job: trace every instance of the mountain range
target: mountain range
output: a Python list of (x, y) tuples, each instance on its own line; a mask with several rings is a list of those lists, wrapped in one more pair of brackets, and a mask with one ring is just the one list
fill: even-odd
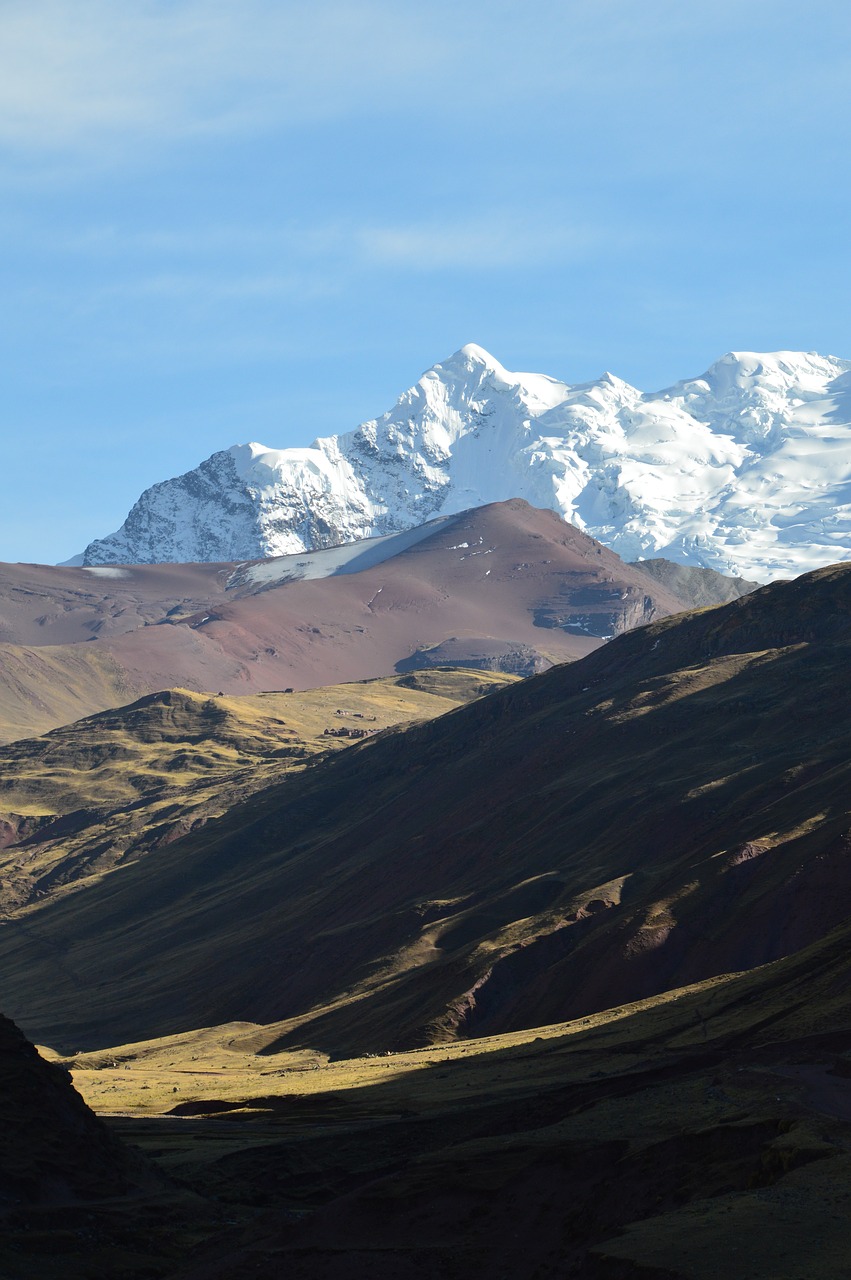
[(755, 584), (656, 562), (627, 566), (617, 555), (548, 512), (515, 500), (436, 519), (414, 530), (315, 552), (242, 563), (89, 567), (0, 565), (0, 742), (41, 732), (171, 686), (226, 696), (312, 687), (385, 676), (425, 666), (462, 665), (526, 675), (583, 655), (626, 629), (701, 603), (725, 600), (752, 589)]
[(155, 485), (140, 496), (118, 532), (91, 542), (74, 562), (92, 566), (171, 561), (232, 561), (293, 554), (406, 530), (475, 506), (515, 498), (552, 510), (629, 561), (658, 557), (762, 582), (851, 558), (851, 362), (810, 352), (728, 353), (702, 374), (655, 393), (643, 393), (613, 375), (572, 386), (544, 374), (512, 373), (480, 347), (469, 344), (424, 374), (385, 415), (306, 447), (279, 450), (251, 442), (217, 452), (192, 471)]
[[(183, 562), (132, 557), (66, 566), (0, 565), (0, 1006), (23, 1029), (0, 1017), (0, 1272), (11, 1280), (232, 1280), (283, 1273), (297, 1280), (467, 1280), (473, 1274), (627, 1280), (846, 1280), (851, 1199), (851, 812), (849, 808), (851, 588), (845, 501), (847, 364), (815, 356), (725, 357), (702, 378), (648, 398), (609, 378), (581, 389), (506, 371), (475, 347), (431, 371), (375, 428), (298, 451), (231, 451), (139, 500), (150, 555), (162, 556), (166, 534)], [(517, 496), (486, 502), (487, 484), (535, 475), (542, 509)], [(720, 576), (709, 562), (767, 577), (818, 564), (790, 582)]]
[[(421, 669), (416, 647), (393, 677), (292, 693), (162, 691), (1, 749), (0, 1004), (55, 1063), (48, 1072), (10, 1024), (0, 1023), (5, 1116), (0, 1143), (0, 1270), (12, 1280), (234, 1280), (277, 1273), (308, 1279), (571, 1275), (588, 1280), (714, 1280), (721, 1260), (730, 1280), (845, 1280), (851, 1177), (851, 1053), (847, 659), (851, 622), (851, 565), (835, 565), (692, 612), (663, 612), (650, 576), (549, 514), (515, 500), (451, 517), (384, 557), (392, 542), (236, 565), (7, 570), (6, 623), (20, 640), (51, 634), (62, 644), (7, 645), (58, 663), (64, 652), (206, 628), (209, 611), (248, 608), (243, 620), (285, 618), (287, 593), (297, 593), (303, 626), (325, 590), (365, 585), (404, 616), (433, 578), (446, 610), (468, 595), (473, 616), (487, 617), (487, 584), (500, 579), (505, 618), (583, 644), (585, 654), (526, 679), (501, 670)], [(704, 572), (661, 563), (654, 571), (698, 598), (716, 582)], [(98, 1125), (71, 1091), (66, 1072), (103, 1119)]]
[(851, 593), (851, 567), (839, 566), (759, 590), (726, 606), (670, 617), (622, 635), (585, 658), (509, 687), (425, 724), (377, 737), (273, 782), (258, 769), (253, 792), (206, 822), (74, 893), (48, 897), (0, 927), (1, 1002), (26, 1029), (57, 1045), (93, 1047), (241, 1019), (280, 1026), (281, 1042), (346, 1054), (525, 1028), (584, 1015), (695, 981), (769, 962), (815, 941), (846, 918), (851, 904), (848, 862), (846, 663)]

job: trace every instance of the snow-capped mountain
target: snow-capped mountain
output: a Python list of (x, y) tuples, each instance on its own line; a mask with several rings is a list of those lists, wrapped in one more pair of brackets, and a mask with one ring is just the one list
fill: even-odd
[(253, 442), (218, 452), (187, 474), (155, 485), (142, 494), (118, 532), (90, 544), (76, 562), (89, 565), (137, 562), (243, 560), (293, 553), (399, 531), (472, 506), (517, 497), (554, 510), (628, 560), (658, 556), (764, 581), (851, 558), (851, 361), (798, 352), (726, 354), (703, 375), (647, 395), (608, 373), (596, 381), (570, 386), (546, 375), (510, 372), (472, 343), (429, 371), (385, 414), (348, 433), (316, 440), (310, 447), (274, 450)]

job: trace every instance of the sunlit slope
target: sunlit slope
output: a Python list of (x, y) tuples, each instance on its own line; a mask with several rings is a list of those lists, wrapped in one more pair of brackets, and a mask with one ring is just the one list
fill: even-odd
[(125, 703), (145, 690), (141, 683), (133, 680), (108, 651), (93, 644), (38, 646), (0, 644), (0, 741), (4, 742), (43, 731), (57, 724), (68, 723), (91, 713), (93, 708)]
[(0, 904), (5, 912), (18, 910), (132, 861), (148, 851), (170, 843), (294, 769), (301, 769), (320, 752), (335, 751), (397, 723), (429, 718), (513, 682), (513, 676), (460, 670), (431, 671), (297, 693), (223, 697), (172, 689), (144, 697), (136, 703), (84, 719), (39, 738), (17, 741), (0, 749)]
[(356, 1058), (336, 1058), (315, 1049), (289, 1049), (280, 1045), (281, 1024), (230, 1023), (182, 1032), (160, 1038), (63, 1055), (47, 1047), (41, 1052), (71, 1068), (77, 1088), (95, 1111), (157, 1116), (175, 1110), (204, 1115), (204, 1099), (253, 1112), (276, 1111), (276, 1099), (319, 1095), (334, 1090), (363, 1089), (397, 1079), (423, 1104), (453, 1094), (461, 1078), (425, 1071), (430, 1066), (464, 1063), (464, 1081), (479, 1094), (498, 1097), (525, 1084), (530, 1092), (559, 1085), (579, 1063), (611, 1071), (651, 1047), (657, 1053), (700, 1058), (704, 1049), (720, 1054), (747, 1052), (767, 1058), (776, 1047), (810, 1042), (813, 1053), (851, 1051), (851, 926), (847, 923), (793, 955), (741, 973), (725, 974), (566, 1022)]
[(57, 726), (168, 687), (231, 695), (321, 687), (389, 675), (413, 665), (463, 665), (524, 674), (588, 654), (607, 637), (687, 607), (678, 596), (549, 511), (514, 500), (458, 513), (407, 534), (258, 563), (209, 565), (183, 564), (84, 568), (0, 565), (0, 696), (0, 742), (46, 732)]
[[(472, 1274), (626, 1276), (613, 1260), (622, 1258), (691, 1280), (715, 1280), (720, 1256), (730, 1280), (796, 1280), (809, 1273), (836, 1280), (848, 1275), (847, 1214), (851, 1168), (851, 952), (847, 925), (802, 952), (744, 975), (723, 977), (573, 1022), (404, 1053), (331, 1061), (314, 1052), (268, 1052), (278, 1029), (238, 1024), (77, 1057), (69, 1061), (77, 1087), (96, 1109), (136, 1117), (118, 1122), (128, 1138), (152, 1149), (170, 1172), (217, 1200), (262, 1203), (266, 1211), (195, 1260), (193, 1280), (225, 1280), (246, 1274), (247, 1264), (309, 1276)], [(183, 1117), (179, 1130), (145, 1121), (166, 1112)], [(204, 1117), (226, 1116), (214, 1128)]]
[(238, 1019), (282, 1023), (281, 1042), (337, 1052), (372, 1050), (559, 1021), (781, 956), (810, 943), (846, 918), (851, 901), (848, 861), (849, 698), (847, 671), (851, 569), (834, 567), (718, 608), (666, 621), (621, 637), (580, 663), (554, 670), (433, 722), (355, 747), (253, 797), (250, 803), (97, 885), (30, 913), (25, 933), (12, 921), (0, 937), (4, 997), (31, 1035), (69, 1048), (91, 1047)]

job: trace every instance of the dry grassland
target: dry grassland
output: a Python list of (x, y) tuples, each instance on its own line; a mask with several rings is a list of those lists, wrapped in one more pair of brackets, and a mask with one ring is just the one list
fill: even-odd
[(342, 750), (359, 740), (338, 732), (371, 735), (393, 727), (432, 718), (513, 682), (517, 678), (499, 673), (447, 669), (325, 687), (292, 694), (274, 692), (233, 698), (175, 689), (147, 696), (135, 704), (98, 714), (35, 739), (26, 739), (0, 748), (0, 817), (19, 830), (20, 839), (0, 851), (0, 907), (5, 913), (31, 910), (48, 896), (74, 890), (207, 822), (256, 791), (302, 769), (320, 754)]

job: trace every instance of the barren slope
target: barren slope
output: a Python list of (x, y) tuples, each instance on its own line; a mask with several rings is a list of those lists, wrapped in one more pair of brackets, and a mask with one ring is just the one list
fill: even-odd
[(9, 739), (34, 734), (159, 689), (177, 687), (230, 695), (332, 684), (390, 674), (422, 650), (451, 641), (453, 665), (485, 655), (490, 665), (521, 673), (586, 654), (612, 634), (682, 609), (679, 598), (555, 516), (516, 500), (455, 515), (421, 531), (426, 535), (382, 560), (398, 544), (348, 547), (344, 565), (333, 569), (334, 549), (318, 554), (332, 559), (332, 576), (300, 578), (317, 567), (299, 568), (300, 556), (252, 565), (158, 565), (87, 569), (5, 566), (0, 596), (7, 643), (0, 645), (0, 736)]
[(848, 850), (849, 691), (845, 677), (851, 609), (851, 570), (839, 566), (750, 595), (728, 606), (671, 619), (621, 637), (580, 663), (549, 672), (431, 723), (366, 743), (260, 793), (244, 806), (88, 890), (32, 911), (23, 930), (11, 920), (0, 935), (4, 998), (31, 1033), (50, 1043), (94, 1046), (237, 1019), (280, 1023), (280, 1042), (348, 1053), (526, 1027), (576, 1016), (723, 972), (762, 964), (805, 946), (845, 919), (851, 902)]

